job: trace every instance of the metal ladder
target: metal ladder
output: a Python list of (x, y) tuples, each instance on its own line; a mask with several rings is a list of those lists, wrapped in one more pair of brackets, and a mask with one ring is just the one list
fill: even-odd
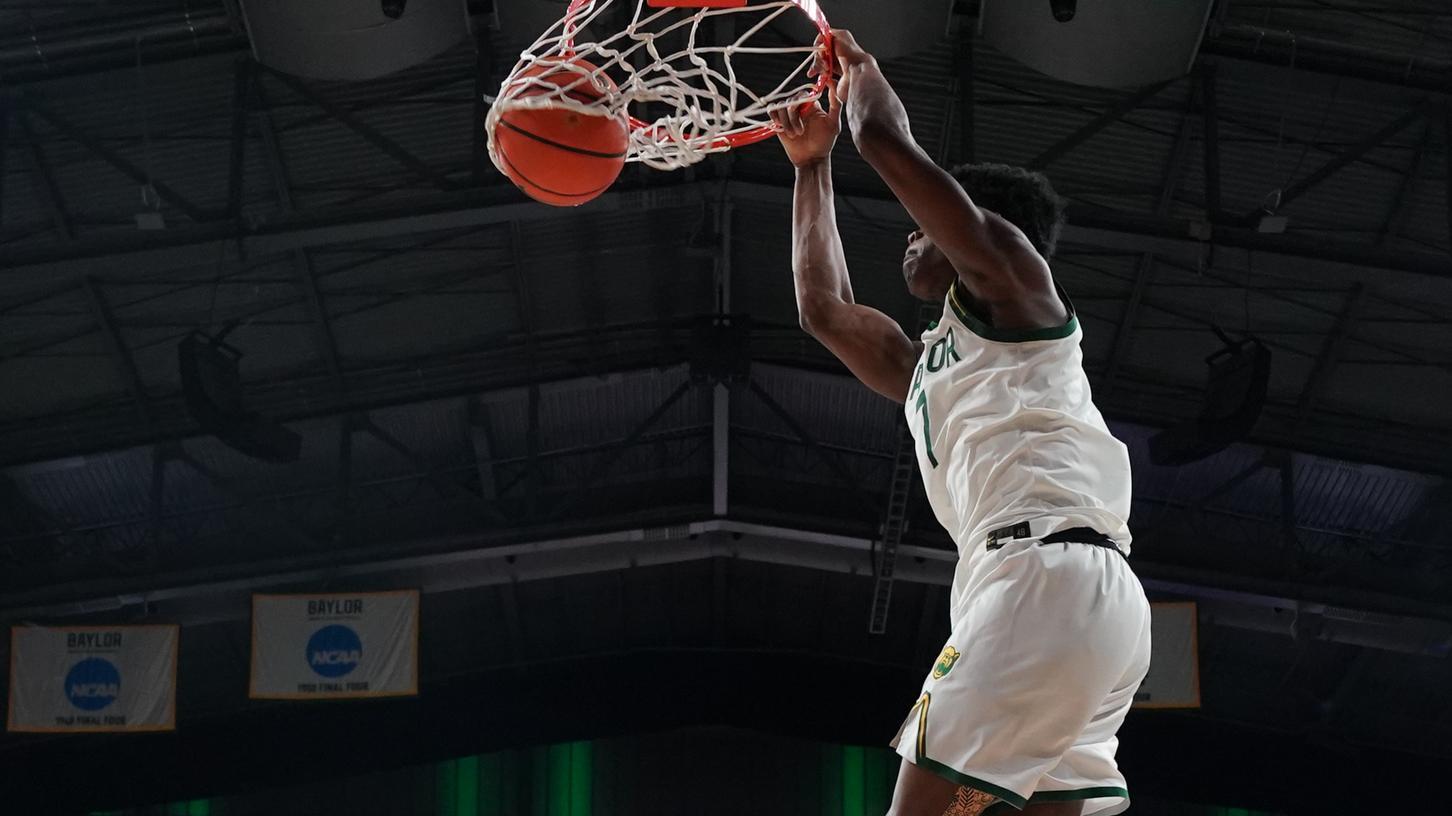
[[(884, 634), (891, 602), (897, 551), (907, 524), (909, 506), (916, 478), (917, 464), (915, 445), (904, 416), (900, 414), (898, 418), (899, 441), (894, 458), (888, 500), (882, 521), (869, 630), (869, 634)], [(917, 323), (919, 336), (929, 323), (940, 317), (943, 308), (940, 304), (924, 303), (920, 306)]]

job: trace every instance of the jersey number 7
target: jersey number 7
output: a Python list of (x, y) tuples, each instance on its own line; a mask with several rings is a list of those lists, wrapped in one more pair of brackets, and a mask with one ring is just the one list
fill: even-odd
[(921, 415), (923, 426), (923, 439), (927, 458), (934, 468), (938, 467), (938, 462), (934, 454), (932, 443), (932, 435), (926, 394), (924, 390), (919, 390), (916, 406)]

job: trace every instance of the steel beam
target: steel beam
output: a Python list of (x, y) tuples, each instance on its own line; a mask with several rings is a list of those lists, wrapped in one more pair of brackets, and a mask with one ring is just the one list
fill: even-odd
[[(663, 418), (670, 409), (692, 389), (692, 384), (689, 380), (679, 386), (663, 400), (661, 404), (641, 422), (619, 443), (619, 447), (612, 453), (603, 457), (588, 473), (581, 483), (581, 487), (588, 488), (596, 484), (607, 475), (616, 462), (641, 438)], [(575, 502), (567, 500), (553, 508), (553, 513), (558, 517), (563, 515), (573, 508)]]
[(33, 182), (38, 196), (50, 216), (53, 225), (64, 241), (72, 241), (75, 237), (70, 217), (41, 143), (36, 137), (27, 112), (23, 109), (18, 111), (16, 118), (29, 149)]
[(1296, 408), (1297, 422), (1304, 422), (1317, 406), (1327, 386), (1342, 355), (1346, 342), (1350, 338), (1353, 326), (1366, 299), (1366, 287), (1358, 282), (1351, 289), (1341, 312), (1326, 339), (1304, 386)]
[[(420, 287), (407, 291), (379, 294), (382, 300), (366, 303), (338, 313), (334, 317), (354, 315), (384, 306), (403, 298), (431, 292), (478, 276), (472, 269), (463, 273), (451, 272), (441, 275), (423, 275), (412, 281)], [(318, 281), (409, 252), (423, 252), (440, 243), (461, 237), (460, 233), (448, 233), (431, 237), (405, 249), (393, 249), (370, 253), (361, 259), (338, 265), (314, 274)], [(290, 278), (270, 281), (290, 283), (301, 290), (293, 297), (263, 300), (250, 304), (246, 310), (218, 316), (219, 320), (247, 320), (259, 315), (293, 306), (306, 304), (307, 296), (298, 286), (299, 273), (295, 271)], [(51, 336), (0, 354), (0, 362), (45, 350), (88, 334), (88, 328)], [(186, 329), (174, 335), (151, 340), (136, 350), (178, 341), (195, 326), (191, 321), (152, 321), (143, 325)], [(31, 296), (0, 308), (0, 314), (71, 291), (71, 285), (50, 289), (43, 295)], [(215, 285), (219, 281), (236, 274), (244, 274), (254, 267), (242, 267), (234, 272), (224, 273), (215, 278), (180, 284), (171, 294), (177, 294), (188, 289)], [(295, 266), (310, 257), (305, 252), (295, 252), (292, 259)], [(138, 282), (107, 280), (111, 286)], [(143, 285), (153, 285), (156, 279), (147, 279)], [(358, 290), (348, 290), (352, 294), (359, 294)]]
[(1123, 118), (1162, 90), (1178, 81), (1177, 79), (1162, 82), (1147, 86), (1123, 98), (1063, 139), (1048, 148), (1029, 162), (1027, 166), (1032, 169), (1042, 169), (1087, 140)]
[(1401, 177), (1393, 196), (1389, 201), (1387, 211), (1378, 230), (1377, 245), (1385, 245), (1388, 239), (1396, 236), (1409, 200), (1413, 192), (1424, 157), (1430, 145), (1433, 131), (1432, 121), (1428, 118), (1424, 123), (1422, 134), (1418, 141), (1406, 170)]
[[(306, 310), (311, 320), (315, 347), (340, 393), (346, 388), (335, 336), (332, 330), (311, 256), (304, 250), (296, 249), (291, 254), (298, 286), (303, 296)], [(238, 85), (239, 103), (245, 113), (245, 99), (254, 91), (259, 102), (258, 121), (265, 157), (271, 172), (280, 209), (285, 215), (295, 212), (286, 160), (281, 148), (265, 91), (253, 70), (238, 66)], [(243, 132), (234, 132), (234, 140), (245, 135), (245, 117), (242, 117)], [(234, 158), (239, 147), (234, 141)]]
[[(155, 271), (203, 266), (228, 268), (240, 264), (240, 258), (281, 254), (297, 249), (482, 225), (568, 217), (559, 211), (523, 201), (516, 191), (492, 187), (461, 194), (383, 208), (362, 206), (281, 215), (257, 226), (212, 224), (150, 232), (131, 231), (77, 241), (69, 246), (0, 247), (0, 277), (19, 275), (57, 279), (93, 274), (115, 274), (118, 265)], [(1448, 277), (1445, 254), (1386, 248), (1293, 235), (1271, 235), (1234, 227), (1216, 226), (1214, 240), (1218, 247), (1249, 249), (1273, 255)], [(1191, 238), (1193, 223), (1187, 219), (1070, 209), (1070, 223), (1063, 232), (1063, 242), (1142, 252), (1148, 251), (1198, 264), (1207, 244)], [(598, 213), (680, 206), (715, 196), (718, 182), (686, 182), (638, 190), (619, 188), (570, 213)], [(910, 223), (897, 201), (841, 189), (838, 194), (868, 215), (890, 223)], [(790, 205), (791, 185), (732, 180), (729, 187), (735, 199)]]
[[(70, 76), (93, 74), (134, 64), (138, 42), (145, 41), (148, 61), (155, 64), (154, 50), (171, 51), (171, 45), (185, 58), (222, 51), (241, 51), (247, 47), (246, 36), (234, 36), (226, 15), (197, 10), (182, 20), (174, 9), (162, 14), (150, 15), (140, 20), (116, 18), (118, 22), (96, 20), (95, 27), (87, 26), (85, 33), (38, 40), (11, 29), (0, 52), (0, 85), (11, 86)], [(51, 3), (39, 3), (36, 7), (48, 12), (57, 7)]]
[(471, 508), (488, 521), (497, 523), (505, 521), (503, 515), (485, 502), (482, 496), (470, 490), (452, 479), (440, 474), (419, 454), (365, 416), (357, 417), (357, 427), (382, 442), (409, 462), (424, 478), (437, 489), (444, 498), (453, 498), (465, 500)]
[(975, 72), (976, 52), (976, 34), (977, 28), (976, 21), (964, 21), (960, 29), (958, 43), (958, 103), (960, 107), (960, 148), (962, 152), (961, 160), (965, 163), (976, 163), (976, 76)]
[[(1424, 116), (1428, 106), (1424, 103), (1405, 113), (1351, 147), (1339, 153), (1312, 173), (1281, 191), (1276, 208), (1284, 207), (1343, 168), (1359, 159)], [(1242, 215), (1240, 221), (1244, 225), (1253, 225), (1264, 212), (1260, 209), (1255, 209)]]
[[(520, 327), (526, 336), (526, 351), (531, 368), (537, 364), (539, 351), (535, 328), (534, 306), (529, 277), (523, 274), (526, 247), (517, 221), (511, 221), (508, 225), (509, 244), (512, 262), (506, 272), (515, 296), (516, 312)], [(542, 487), (542, 472), (540, 464), (540, 385), (531, 381), (527, 388), (526, 464), (525, 477), (527, 494), (526, 515), (530, 518), (537, 518)], [(507, 485), (500, 493), (508, 491)]]
[(716, 383), (713, 388), (712, 440), (713, 444), (712, 511), (715, 516), (726, 516), (729, 510), (730, 454), (730, 389), (726, 384)]
[(311, 259), (307, 253), (299, 251), (294, 254), (294, 265), (298, 278), (298, 285), (302, 290), (313, 330), (315, 346), (323, 358), (329, 373), (340, 390), (346, 389), (346, 385), (335, 339)]
[(338, 463), (336, 509), (337, 521), (333, 537), (335, 543), (342, 544), (350, 538), (352, 531), (352, 515), (354, 482), (353, 449), (353, 437), (355, 429), (354, 416), (349, 413), (343, 413), (338, 419)]
[(863, 494), (862, 487), (850, 470), (841, 461), (834, 452), (818, 443), (813, 435), (752, 378), (748, 383), (749, 390), (775, 415), (781, 420), (796, 437), (804, 443), (806, 447), (820, 458), (845, 486), (850, 488), (857, 494)]
[(239, 58), (234, 64), (234, 84), (231, 137), (230, 146), (227, 217), (233, 219), (240, 218), (244, 193), (248, 100), (251, 95), (251, 59)]
[[(729, 511), (731, 413), (731, 388), (728, 382), (718, 382), (713, 385), (712, 419), (713, 443), (712, 507), (714, 515), (725, 516)], [(723, 182), (721, 195), (716, 206), (716, 236), (719, 243), (715, 265), (716, 314), (722, 316), (731, 315), (733, 307), (732, 293), (733, 275), (734, 206), (729, 198)]]
[(479, 492), (487, 501), (494, 501), (499, 497), (498, 478), (494, 461), (496, 454), (496, 447), (488, 413), (481, 401), (475, 396), (466, 397), (467, 432), (473, 453), (479, 486)]
[[(530, 356), (525, 341), (488, 344), (405, 365), (381, 363), (349, 372), (351, 381), (359, 384), (359, 394), (339, 395), (314, 375), (296, 375), (280, 380), (248, 384), (254, 408), (279, 421), (332, 416), (345, 411), (358, 411), (585, 376), (598, 369), (579, 363), (591, 351), (584, 334), (576, 332), (537, 336), (539, 354)], [(1315, 422), (1296, 425), (1282, 406), (1264, 416), (1257, 440), (1320, 454), (1434, 473), (1447, 473), (1449, 437), (1430, 426), (1396, 427), (1367, 416), (1318, 414)], [(64, 415), (0, 423), (0, 464), (20, 464), (198, 434), (177, 395), (168, 395), (158, 414), (165, 419), (154, 427), (132, 420), (107, 406)], [(1156, 424), (1180, 422), (1198, 409), (1195, 384), (1149, 379), (1126, 368), (1125, 377), (1146, 387), (1123, 397), (1109, 394), (1103, 408), (1109, 416)], [(684, 362), (690, 334), (685, 326), (674, 326), (663, 342), (658, 321), (610, 327), (611, 371), (633, 371)], [(842, 375), (841, 367), (822, 350), (802, 343), (800, 332), (794, 328), (759, 328), (754, 334), (754, 360)]]
[(1202, 509), (1211, 502), (1225, 495), (1257, 474), (1267, 466), (1267, 462), (1263, 460), (1258, 460), (1229, 477), (1194, 502), (1194, 510)]
[[(246, 620), (252, 591), (341, 581), (386, 582), (403, 575), (429, 595), (488, 586), (511, 587), (520, 582), (629, 570), (635, 567), (698, 562), (710, 559), (731, 559), (856, 575), (872, 545), (871, 539), (731, 520), (712, 519), (663, 527), (636, 527), (565, 538), (536, 538), (522, 543), (486, 541), (476, 535), (408, 544), (428, 555), (378, 554), (366, 561), (339, 563), (333, 553), (314, 553), (260, 566), (243, 577), (219, 581), (212, 570), (132, 579), (130, 586), (99, 591), (83, 586), (70, 586), (58, 597), (58, 587), (6, 596), (0, 607), (0, 622), (70, 618), (118, 611), (130, 604), (149, 605), (168, 618), (189, 625), (222, 620)], [(1327, 639), (1365, 646), (1441, 657), (1452, 642), (1452, 606), (1414, 602), (1398, 596), (1326, 587), (1251, 580), (1209, 571), (1174, 568), (1136, 558), (1136, 570), (1149, 593), (1198, 599), (1217, 608), (1247, 613), (1278, 610), (1323, 617), (1340, 625), (1327, 628)], [(933, 547), (905, 546), (901, 580), (942, 588), (951, 583), (957, 552)], [(1231, 620), (1254, 624), (1246, 614), (1226, 616)]]
[(339, 122), (382, 151), (404, 167), (432, 184), (442, 192), (456, 189), (460, 186), (450, 180), (428, 164), (373, 127), (364, 122), (347, 109), (317, 93), (300, 80), (287, 74), (262, 66), (260, 67), (297, 94), (328, 113)]
[(1429, 54), (1408, 55), (1399, 59), (1393, 52), (1380, 50), (1372, 43), (1342, 42), (1298, 31), (1241, 24), (1216, 25), (1201, 44), (1200, 54), (1216, 61), (1231, 60), (1356, 79), (1388, 86), (1387, 90), (1408, 88), (1444, 94), (1448, 88), (1448, 63)]
[(1452, 102), (1443, 102), (1442, 113), (1444, 161), (1447, 228), (1447, 237), (1449, 244), (1449, 252), (1452, 252)]
[(213, 214), (194, 204), (163, 182), (152, 177), (149, 172), (138, 167), (114, 150), (33, 97), (25, 97), (23, 103), (27, 110), (36, 114), (62, 134), (81, 145), (93, 154), (140, 185), (151, 187), (160, 198), (184, 213), (195, 222), (203, 222), (213, 219)]
[[(532, 381), (528, 384), (526, 393), (527, 403), (527, 421), (525, 438), (526, 444), (526, 460), (525, 481), (528, 494), (526, 504), (527, 517), (536, 518), (539, 512), (541, 495), (543, 488), (543, 475), (541, 467), (540, 435), (541, 419), (541, 391), (539, 383)], [(535, 356), (531, 353), (531, 363)]]
[[(1140, 254), (1131, 291), (1119, 324), (1116, 328), (1105, 372), (1106, 391), (1112, 391), (1116, 388), (1123, 363), (1128, 357), (1133, 341), (1133, 332), (1147, 289), (1155, 271), (1156, 257), (1151, 251)], [(1193, 113), (1196, 88), (1192, 85), (1184, 113), (1162, 175), (1162, 179), (1154, 211), (1159, 218), (1168, 215), (1188, 164), (1189, 148), (1193, 131)]]
[(0, 96), (0, 242), (4, 237), (4, 208), (6, 164), (9, 145), (10, 122), (12, 111), (12, 104), (9, 98)]
[(152, 447), (152, 473), (151, 477), (147, 540), (154, 554), (160, 541), (163, 518), (167, 464), (173, 453), (170, 445), (157, 445)]
[(276, 125), (273, 119), (270, 101), (265, 87), (261, 81), (256, 70), (248, 70), (248, 86), (256, 98), (255, 114), (263, 148), (263, 154), (271, 175), (280, 210), (285, 214), (292, 214), (295, 210), (288, 175), (278, 137)]
[(1137, 260), (1133, 283), (1118, 324), (1115, 328), (1111, 349), (1104, 372), (1106, 392), (1113, 392), (1118, 385), (1123, 364), (1129, 357), (1133, 343), (1134, 331), (1147, 289), (1153, 276), (1155, 267), (1155, 256), (1151, 253), (1142, 253)]
[(1280, 516), (1282, 544), (1285, 549), (1286, 577), (1296, 577), (1299, 572), (1299, 562), (1297, 558), (1300, 548), (1299, 538), (1297, 534), (1297, 513), (1294, 463), (1296, 458), (1292, 452), (1284, 452), (1279, 458), (1278, 466), (1280, 490), (1281, 512)]
[(1219, 130), (1216, 71), (1214, 64), (1200, 66), (1199, 77), (1201, 90), (1200, 99), (1203, 133), (1203, 172), (1207, 218), (1213, 223), (1219, 222), (1222, 218)]
[(100, 331), (106, 339), (118, 376), (135, 403), (138, 414), (144, 424), (151, 425), (154, 421), (154, 412), (133, 358), (127, 346), (104, 295), (95, 279), (86, 278), (85, 289)]

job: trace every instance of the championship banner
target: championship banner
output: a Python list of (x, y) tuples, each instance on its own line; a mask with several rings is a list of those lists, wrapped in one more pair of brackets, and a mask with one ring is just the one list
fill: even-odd
[(1195, 602), (1151, 603), (1152, 619), (1152, 656), (1148, 675), (1136, 693), (1133, 706), (1137, 708), (1198, 708), (1200, 704), (1198, 653), (1198, 612)]
[(11, 667), (7, 730), (14, 732), (133, 732), (174, 730), (176, 672), (179, 630), (175, 625), (70, 627), (14, 626), (11, 630)]
[(251, 674), (248, 696), (257, 699), (335, 699), (417, 695), (418, 691), (418, 594), (416, 590), (372, 593), (288, 595), (253, 595)]

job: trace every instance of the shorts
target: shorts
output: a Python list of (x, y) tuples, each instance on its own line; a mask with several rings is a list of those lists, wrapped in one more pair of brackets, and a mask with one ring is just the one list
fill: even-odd
[(953, 632), (892, 745), (905, 760), (964, 786), (985, 792), (1018, 809), (1041, 802), (1084, 801), (1083, 816), (1111, 816), (1129, 808), (1127, 785), (1115, 762), (1117, 733), (1148, 670), (1150, 658), (1150, 607), (1141, 585), (1123, 556), (1111, 549), (1076, 543), (1045, 544), (1030, 538), (1007, 544), (976, 565), (971, 588), (953, 615)]

